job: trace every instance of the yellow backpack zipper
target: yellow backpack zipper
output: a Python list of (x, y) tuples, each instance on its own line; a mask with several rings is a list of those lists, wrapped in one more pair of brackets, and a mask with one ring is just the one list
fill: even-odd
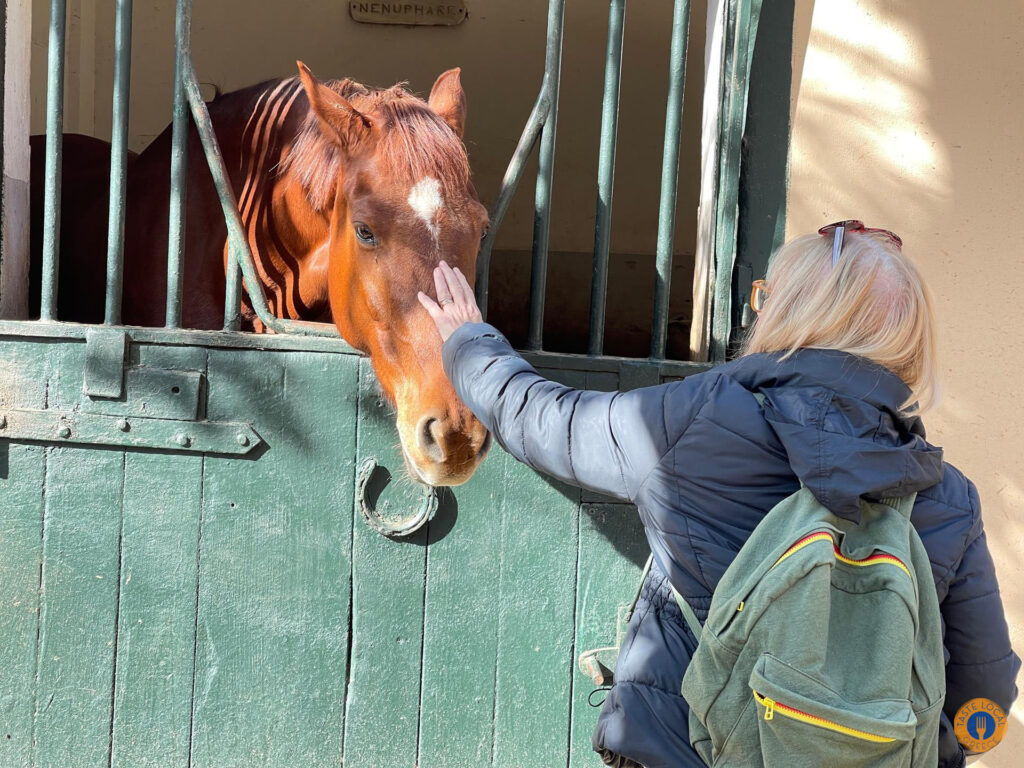
[(895, 739), (848, 727), (836, 722), (815, 716), (781, 703), (754, 690), (753, 694), (756, 701), (761, 705), (765, 707), (764, 720), (768, 721), (773, 720), (776, 713), (792, 719), (863, 740), (878, 743), (889, 743), (895, 741)]

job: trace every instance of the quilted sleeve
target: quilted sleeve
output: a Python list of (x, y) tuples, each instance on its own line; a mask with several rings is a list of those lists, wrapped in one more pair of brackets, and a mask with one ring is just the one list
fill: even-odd
[(646, 478), (676, 440), (687, 413), (694, 410), (702, 376), (624, 393), (609, 393), (574, 389), (543, 378), (527, 361), (517, 354), (499, 331), (486, 324), (465, 324), (448, 339), (443, 348), (444, 367), (459, 396), (507, 451), (528, 465), (568, 483), (632, 502)]
[(974, 523), (962, 558), (940, 608), (945, 628), (945, 645), (949, 655), (946, 667), (947, 693), (944, 706), (943, 738), (953, 740), (951, 723), (961, 705), (973, 698), (986, 698), (996, 702), (1007, 714), (1018, 693), (1015, 681), (1021, 662), (1012, 649), (993, 561), (988, 549), (980, 511), (980, 503), (975, 485), (969, 483), (970, 502), (974, 513)]

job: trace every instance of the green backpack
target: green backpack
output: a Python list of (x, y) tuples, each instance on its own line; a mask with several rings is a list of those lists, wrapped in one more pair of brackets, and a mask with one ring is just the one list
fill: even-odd
[(852, 767), (936, 766), (938, 733), (946, 687), (939, 608), (927, 553), (909, 518), (916, 495), (862, 503), (859, 525), (830, 513), (805, 486), (775, 506), (755, 529), (717, 585), (703, 629), (685, 600), (676, 594), (685, 618), (700, 642), (682, 681), (682, 694), (690, 704), (690, 743), (709, 766)]

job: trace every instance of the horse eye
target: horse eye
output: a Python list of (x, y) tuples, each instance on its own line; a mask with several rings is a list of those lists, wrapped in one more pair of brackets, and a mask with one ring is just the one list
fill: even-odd
[(488, 226), (482, 230), (481, 239), (481, 241), (485, 239), (488, 235), (490, 231), (490, 227)]
[(377, 241), (372, 231), (363, 223), (354, 223), (354, 230), (357, 238), (363, 243), (369, 245), (375, 245)]

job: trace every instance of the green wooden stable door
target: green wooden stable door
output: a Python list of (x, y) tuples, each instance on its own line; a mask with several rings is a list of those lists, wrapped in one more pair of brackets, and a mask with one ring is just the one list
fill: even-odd
[[(574, 668), (580, 650), (614, 642), (617, 606), (629, 600), (646, 551), (637, 517), (628, 506), (606, 504), (546, 480), (495, 449), (470, 483), (443, 495), (431, 523), (407, 538), (388, 539), (367, 525), (355, 500), (357, 468), (372, 458), (395, 474), (373, 502), (383, 509), (417, 504), (423, 489), (404, 479), (394, 427), (366, 359), (333, 350), (331, 342), (291, 340), (275, 350), (131, 342), (124, 363), (125, 393), (112, 400), (82, 394), (93, 352), (82, 338), (0, 338), (0, 403), (9, 440), (0, 440), (0, 546), (0, 635), (7, 653), (0, 681), (0, 765), (18, 768), (301, 766), (524, 766), (599, 765), (588, 743), (597, 712), (586, 703), (594, 685)], [(252, 443), (204, 453), (202, 425), (252, 425)], [(575, 371), (560, 377), (578, 385), (615, 386), (616, 376)], [(135, 418), (140, 411), (164, 431), (158, 434)]]
[[(385, 537), (366, 521), (364, 509), (396, 521), (430, 508), (422, 488), (405, 478), (392, 416), (381, 400), (369, 363), (339, 340), (335, 327), (298, 324), (271, 316), (226, 181), (218, 189), (233, 238), (227, 290), (241, 291), (240, 270), (255, 312), (274, 335), (238, 334), (238, 294), (226, 306), (224, 333), (119, 327), (120, 252), (113, 246), (103, 328), (57, 324), (59, 171), (47, 175), (41, 323), (0, 321), (0, 637), (5, 652), (0, 681), (0, 768), (306, 768), (343, 765), (347, 768), (538, 768), (600, 765), (589, 744), (598, 710), (587, 704), (594, 685), (576, 667), (580, 652), (615, 644), (619, 611), (633, 596), (648, 550), (634, 509), (548, 481), (495, 448), (468, 484), (440, 495), (430, 523), (406, 537)], [(761, 0), (718, 3), (722, 45), (705, 78), (722, 92), (704, 123), (712, 126), (716, 179), (702, 195), (698, 251), (708, 294), (688, 321), (701, 332), (695, 361), (721, 361), (742, 317), (740, 296), (782, 231), (784, 171), (763, 158), (784, 164), (786, 132), (765, 116), (788, 120), (792, 1), (772, 5), (771, 36), (758, 34)], [(493, 228), (481, 247), (476, 291), (486, 307), (488, 260), (502, 219), (535, 145), (539, 150), (528, 346), (542, 373), (579, 388), (626, 389), (704, 370), (708, 363), (665, 361), (689, 1), (674, 0), (650, 360), (602, 358), (624, 2), (611, 0), (603, 101), (589, 358), (541, 351), (565, 0), (549, 0), (544, 79), (491, 214)], [(189, 53), (190, 1), (177, 0), (175, 144), (183, 154), (190, 105), (211, 168), (223, 165)], [(49, 75), (47, 167), (59, 168), (65, 2), (53, 2)], [(118, 45), (113, 140), (123, 157), (127, 127), (129, 36)], [(754, 39), (773, 52), (786, 77), (756, 77), (777, 87), (750, 89), (758, 105), (744, 129)], [(114, 165), (112, 232), (124, 207), (123, 167)], [(167, 326), (180, 324), (180, 281), (169, 278)], [(180, 220), (184, 180), (173, 184), (172, 223)], [(118, 25), (129, 34), (131, 4), (118, 3)], [(170, 272), (180, 276), (181, 246), (170, 243)]]

